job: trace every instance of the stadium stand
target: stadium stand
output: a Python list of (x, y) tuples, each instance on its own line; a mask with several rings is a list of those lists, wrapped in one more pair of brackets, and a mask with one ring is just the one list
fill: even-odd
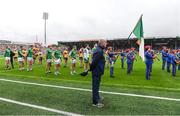
[[(159, 49), (163, 47), (161, 46), (167, 46), (169, 48), (175, 49), (180, 48), (180, 37), (176, 36), (178, 37), (166, 37), (150, 38), (145, 38), (145, 45), (150, 45), (155, 49)], [(119, 38), (115, 38), (113, 39), (108, 39), (108, 45), (113, 47), (115, 49), (124, 49), (134, 47), (134, 48), (138, 48), (138, 45), (136, 43), (137, 39), (133, 38), (135, 39)], [(93, 47), (95, 43), (97, 43), (98, 40), (82, 40), (80, 41), (58, 41), (58, 45), (60, 46), (62, 45), (67, 46), (71, 48), (72, 48), (72, 46), (76, 45), (78, 49), (82, 47), (86, 46), (87, 43), (91, 48)]]

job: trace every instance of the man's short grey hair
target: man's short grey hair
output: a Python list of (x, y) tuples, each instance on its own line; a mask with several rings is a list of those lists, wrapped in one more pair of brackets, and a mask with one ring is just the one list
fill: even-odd
[(103, 44), (101, 43), (108, 41), (104, 39), (100, 39), (98, 42), (98, 44)]

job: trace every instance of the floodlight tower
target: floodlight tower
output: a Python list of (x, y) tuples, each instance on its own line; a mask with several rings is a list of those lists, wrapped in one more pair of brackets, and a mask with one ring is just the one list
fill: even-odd
[(46, 47), (46, 22), (48, 18), (48, 13), (47, 12), (43, 12), (44, 25), (44, 44)]

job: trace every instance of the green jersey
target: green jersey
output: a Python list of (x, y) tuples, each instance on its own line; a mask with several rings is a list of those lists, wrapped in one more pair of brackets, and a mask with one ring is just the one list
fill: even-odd
[(70, 57), (73, 58), (75, 58), (76, 60), (77, 55), (76, 50), (72, 49), (70, 53)]
[(28, 49), (27, 57), (33, 57), (33, 52), (31, 48)]
[(4, 57), (10, 57), (10, 49), (6, 49), (5, 52)]
[(92, 50), (92, 55), (96, 49), (96, 47), (93, 47)]
[(62, 55), (61, 57), (61, 52), (58, 50), (57, 49), (54, 53), (55, 58), (58, 59), (60, 58), (61, 60)]
[(21, 58), (23, 57), (22, 50), (18, 50), (18, 57)]
[(48, 48), (46, 52), (46, 58), (48, 59), (52, 59), (52, 50)]

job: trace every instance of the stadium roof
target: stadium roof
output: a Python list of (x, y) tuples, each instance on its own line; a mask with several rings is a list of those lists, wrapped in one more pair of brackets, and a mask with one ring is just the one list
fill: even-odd
[[(100, 39), (79, 39), (81, 40), (76, 40), (62, 41), (57, 41), (61, 43), (74, 42), (94, 42), (92, 41), (96, 42)], [(167, 39), (180, 38), (180, 37), (176, 36), (177, 37), (147, 37), (144, 39)], [(108, 41), (115, 40), (128, 40), (128, 38), (107, 38)], [(138, 39), (136, 38), (129, 38), (132, 39)]]

